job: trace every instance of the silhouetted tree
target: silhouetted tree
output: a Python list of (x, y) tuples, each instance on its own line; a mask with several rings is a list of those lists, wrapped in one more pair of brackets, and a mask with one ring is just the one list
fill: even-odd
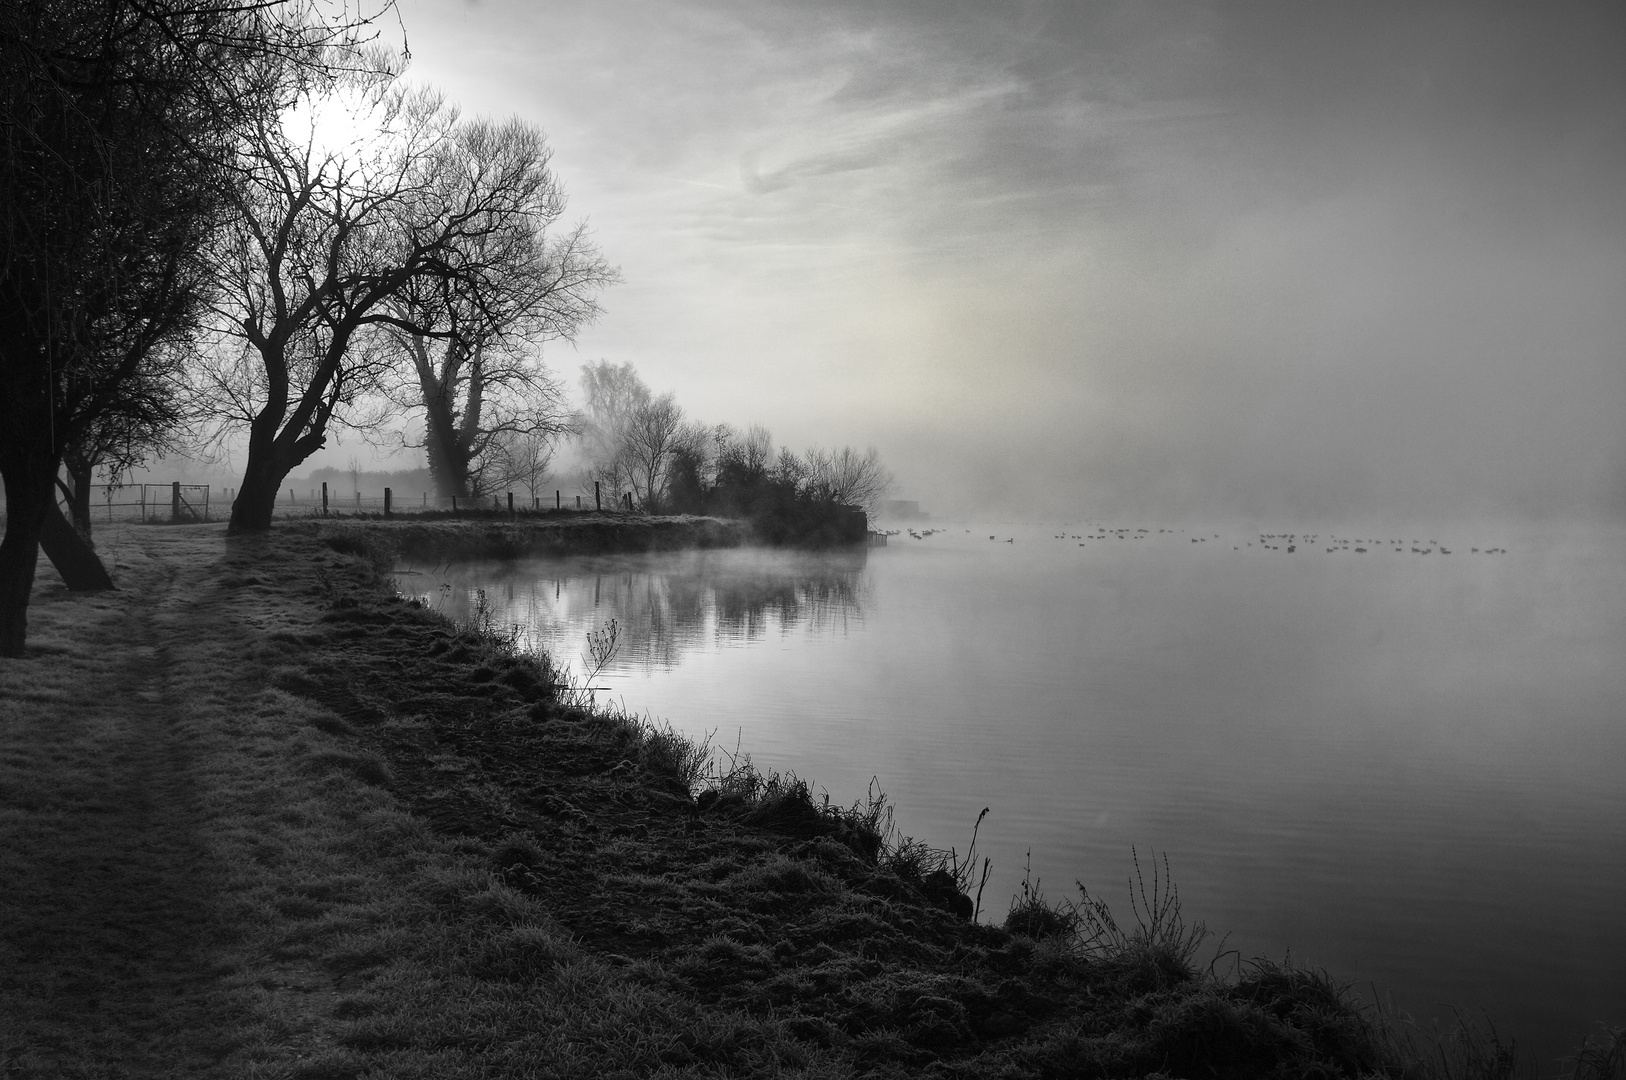
[(872, 446), (862, 455), (849, 446), (832, 452), (813, 447), (803, 456), (804, 474), (802, 482), (809, 497), (816, 500), (843, 505), (856, 506), (871, 511), (875, 503), (890, 487), (893, 481), (891, 475), (880, 462), (878, 451)]
[(391, 333), (433, 337), (445, 331), (427, 319), (434, 309), (398, 303), (413, 294), (476, 299), (503, 295), (512, 262), (490, 257), (509, 243), (505, 233), (530, 231), (536, 211), (537, 157), (522, 153), (472, 158), (456, 113), (434, 92), (403, 90), (382, 78), (351, 90), (362, 99), (350, 109), (367, 127), (355, 146), (326, 150), (317, 147), (317, 123), (298, 141), (281, 126), (266, 124), (252, 134), (252, 166), (240, 188), (239, 221), (222, 246), (231, 300), (220, 308), (232, 348), (221, 349), (211, 373), (227, 417), (247, 424), (249, 435), (244, 477), (230, 517), (232, 532), (268, 529), (277, 493), (286, 474), (325, 444), (330, 424), (347, 422), (349, 408), (383, 387), (401, 352)]
[(404, 404), (413, 398), (425, 413), (423, 445), (440, 496), (481, 494), (481, 479), (497, 475), (483, 460), (518, 435), (538, 435), (550, 440), (569, 428), (558, 383), (541, 364), (540, 344), (561, 338), (569, 340), (599, 313), (595, 293), (618, 277), (590, 241), (582, 224), (552, 236), (566, 206), (564, 191), (549, 166), (551, 153), (539, 131), (517, 119), (498, 126), (482, 121), (459, 127), (450, 154), (467, 174), (497, 177), (517, 194), (515, 213), (469, 243), (464, 259), (484, 265), (482, 274), (432, 278), (412, 283), (393, 304), (402, 321), (424, 328), (424, 332), (397, 332), (412, 363), (412, 374), (393, 388), (392, 398)]
[(659, 510), (673, 452), (677, 449), (683, 427), (683, 413), (670, 392), (633, 409), (623, 428), (622, 439), (630, 486), (636, 500), (645, 509), (652, 512)]
[(0, 226), (0, 465), (7, 498), (6, 535), (0, 546), (0, 655), (22, 655), (36, 554), (42, 541), (71, 588), (111, 583), (91, 550), (60, 522), (54, 489), (65, 449), (85, 446), (110, 413), (136, 417), (135, 428), (162, 426), (166, 418), (130, 387), (154, 384), (173, 348), (184, 345), (197, 327), (210, 284), (201, 259), (207, 240), (228, 209), (239, 130), (251, 116), (276, 114), (291, 71), (313, 82), (351, 62), (365, 20), (324, 21), (302, 2), (201, 0), (10, 0), (0, 7)]

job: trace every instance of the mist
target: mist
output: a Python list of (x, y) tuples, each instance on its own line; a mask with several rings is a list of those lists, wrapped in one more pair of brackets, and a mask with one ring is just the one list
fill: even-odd
[(1626, 517), (1626, 317), (1625, 70), (1622, 12), (1597, 5), (1169, 5), (1103, 4), (947, 5), (525, 4), (486, 1), (457, 7), (405, 4), (413, 77), (442, 86), (471, 113), (527, 116), (545, 125), (572, 202), (625, 280), (605, 296), (606, 317), (547, 358), (568, 379), (586, 361), (633, 362), (652, 386), (674, 389), (689, 415), (708, 422), (765, 423), (783, 444), (875, 444), (899, 481), (896, 493), (938, 513), (1355, 518)]

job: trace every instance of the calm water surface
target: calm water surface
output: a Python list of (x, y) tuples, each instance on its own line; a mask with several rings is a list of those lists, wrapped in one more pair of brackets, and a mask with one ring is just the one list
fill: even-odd
[(983, 900), (984, 917), (1001, 918), (1028, 860), (1048, 896), (1075, 895), (1080, 880), (1127, 918), (1131, 847), (1169, 857), (1187, 918), (1203, 920), (1244, 956), (1291, 957), (1336, 972), (1421, 1017), (1481, 1009), (1541, 1058), (1551, 1059), (1597, 1021), (1626, 1022), (1626, 590), (1626, 534), (1590, 530), (1350, 533), (1369, 549), (1222, 529), (1109, 533), (1078, 524), (953, 528), (918, 540), (897, 535), (886, 548), (823, 555), (749, 550), (415, 568), (401, 587), (464, 619), (483, 588), (500, 621), (523, 624), (532, 643), (580, 669), (586, 632), (620, 620), (622, 651), (598, 681), (627, 707), (809, 779), (841, 803), (862, 798), (873, 776), (897, 805), (900, 829), (939, 847), (964, 846), (979, 810), (991, 807), (978, 847), (995, 862)]

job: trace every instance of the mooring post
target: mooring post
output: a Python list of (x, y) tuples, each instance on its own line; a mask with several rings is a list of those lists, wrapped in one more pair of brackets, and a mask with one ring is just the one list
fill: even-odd
[(392, 510), (392, 490), (389, 486), (384, 489), (384, 516), (387, 518), (391, 516)]
[(329, 500), (328, 483), (323, 481), (321, 487), (322, 515), (327, 518), (329, 511)]

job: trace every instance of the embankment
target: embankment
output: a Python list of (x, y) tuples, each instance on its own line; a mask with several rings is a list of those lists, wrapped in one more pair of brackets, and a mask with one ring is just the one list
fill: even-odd
[(506, 517), (495, 515), (460, 518), (316, 519), (289, 522), (280, 527), (359, 547), (396, 559), (431, 561), (517, 558), (735, 547), (751, 542), (755, 536), (746, 522), (699, 516), (654, 516), (594, 512)]
[[(797, 779), (709, 766), (702, 748), (639, 720), (593, 707), (545, 662), (399, 598), (384, 572), (411, 522), (280, 525), (270, 536), (229, 540), (219, 526), (135, 527), (116, 540), (120, 593), (73, 597), (44, 572), (28, 659), (0, 662), (7, 723), (0, 736), (0, 1076), (755, 1077), (1492, 1077), (1417, 1049), (1323, 974), (1259, 960), (1216, 975), (1175, 910), (1121, 929), (1096, 908), (1047, 905), (1029, 893), (996, 926), (973, 920), (952, 862), (887, 832), (884, 803), (832, 807)], [(499, 531), (486, 554), (533, 552)]]

